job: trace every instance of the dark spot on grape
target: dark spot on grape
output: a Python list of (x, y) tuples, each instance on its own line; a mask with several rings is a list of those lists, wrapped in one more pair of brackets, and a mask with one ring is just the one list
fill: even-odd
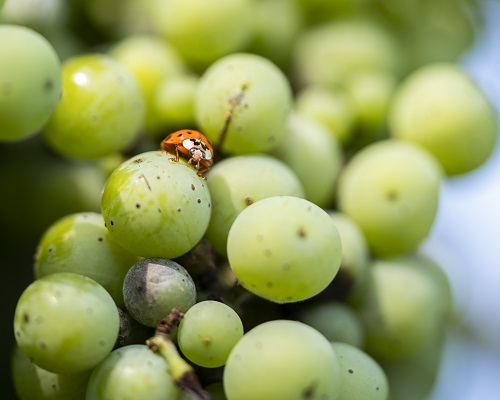
[(201, 199), (199, 197), (197, 200), (198, 203), (201, 203)]
[(98, 237), (98, 241), (101, 242), (103, 241), (103, 238), (102, 237)]
[(24, 315), (23, 313), (23, 319), (25, 323), (29, 323), (30, 322), (30, 318), (29, 314), (25, 313)]
[(352, 369), (348, 369), (348, 372), (351, 374), (353, 374), (354, 371)]
[(15, 333), (17, 337), (21, 337), (21, 334), (19, 330), (15, 330), (17, 331)]
[(203, 339), (203, 345), (206, 346), (210, 346), (211, 342), (211, 340), (207, 338)]
[(250, 196), (246, 196), (244, 199), (244, 201), (247, 206), (252, 204), (254, 201)]
[(272, 142), (273, 144), (276, 140), (275, 136), (269, 136), (268, 138), (268, 142), (272, 144)]
[(211, 203), (208, 203), (208, 208), (211, 208)]
[(155, 177), (159, 180), (160, 178), (160, 176)]
[(314, 398), (317, 385), (317, 383), (313, 381), (308, 387), (306, 387), (302, 393), (302, 397), (305, 399), (309, 399)]
[(267, 282), (266, 285), (268, 288), (271, 288), (275, 285), (271, 282)]
[(103, 347), (107, 344), (106, 343), (105, 341), (101, 339), (101, 341), (100, 339), (98, 343), (99, 345), (99, 346)]
[(114, 225), (114, 221), (112, 220), (110, 220), (110, 224), (113, 226)]
[(98, 118), (96, 114), (92, 114), (91, 113), (90, 118), (92, 121), (97, 121), (98, 119)]
[(107, 229), (107, 224), (105, 223), (104, 224), (104, 225)]
[(191, 188), (194, 192), (195, 188), (195, 185), (193, 184), (191, 184)]
[(162, 210), (159, 208), (156, 210), (160, 213), (162, 213)]
[(283, 269), (286, 271), (288, 271), (291, 267), (292, 266), (288, 263), (284, 263), (283, 265)]
[(44, 90), (49, 91), (51, 91), (52, 90), (54, 86), (54, 82), (50, 79), (46, 79), (44, 83)]
[(52, 384), (51, 386), (53, 390), (56, 390), (57, 389), (57, 385), (56, 384)]
[(52, 252), (54, 249), (54, 248), (55, 247), (51, 246), (48, 248), (48, 252)]
[(133, 161), (133, 162), (137, 164), (143, 162), (143, 159), (139, 158), (138, 158)]
[(312, 210), (312, 206), (308, 206), (307, 210), (308, 212)]
[(376, 390), (377, 391), (379, 391), (379, 387), (377, 385)]
[(288, 301), (292, 301), (293, 299), (293, 297), (291, 296), (287, 296), (286, 299)]
[(270, 256), (272, 255), (272, 251), (269, 249), (264, 249), (264, 255), (269, 257)]
[(39, 347), (44, 350), (47, 349), (47, 345), (44, 341), (40, 341), (39, 343)]
[(393, 201), (397, 200), (398, 196), (398, 194), (394, 191), (389, 191), (386, 193), (386, 197), (389, 201)]
[(136, 203), (135, 207), (136, 205), (136, 208), (140, 208), (141, 207), (140, 203)]
[(2, 94), (6, 96), (10, 95), (12, 92), (12, 84), (8, 82), (3, 82), (1, 86), (0, 87)]
[(306, 232), (304, 228), (305, 227), (299, 227), (297, 232), (298, 236), (302, 238), (306, 237)]
[(42, 316), (38, 316), (35, 320), (36, 323), (39, 324), (43, 323), (44, 322), (44, 318)]
[(177, 208), (177, 212), (181, 212), (181, 208), (179, 208), (181, 207)]

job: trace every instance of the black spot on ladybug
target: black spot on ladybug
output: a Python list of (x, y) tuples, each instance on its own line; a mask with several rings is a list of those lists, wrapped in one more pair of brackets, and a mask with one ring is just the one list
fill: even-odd
[(247, 206), (252, 204), (254, 201), (250, 196), (246, 196), (244, 199), (244, 201)]
[(135, 158), (133, 162), (137, 164), (143, 162), (143, 159), (141, 158), (137, 158), (136, 160)]
[(195, 185), (193, 184), (191, 184), (191, 188), (194, 192), (195, 188)]
[(199, 197), (197, 200), (198, 203), (201, 203), (201, 199)]
[(141, 206), (141, 204), (140, 203), (136, 203), (135, 207), (136, 205), (136, 208), (140, 208)]

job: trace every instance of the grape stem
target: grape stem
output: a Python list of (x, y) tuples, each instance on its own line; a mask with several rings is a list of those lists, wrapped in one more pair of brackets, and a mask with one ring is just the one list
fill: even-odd
[(174, 331), (184, 315), (178, 308), (174, 308), (169, 315), (162, 320), (158, 325), (155, 331), (155, 335), (146, 341), (147, 346), (153, 351), (158, 353), (166, 360), (170, 367), (172, 375), (176, 383), (187, 396), (191, 400), (211, 400), (210, 395), (202, 389), (197, 377), (192, 366), (185, 361), (179, 354), (175, 345), (171, 340), (170, 336)]

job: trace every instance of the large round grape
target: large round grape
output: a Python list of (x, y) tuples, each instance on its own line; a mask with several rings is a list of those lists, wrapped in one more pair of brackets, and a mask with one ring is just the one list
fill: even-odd
[(414, 248), (427, 236), (433, 224), (438, 207), (439, 193), (442, 171), (435, 158), (422, 148), (414, 144), (393, 139), (388, 139), (368, 146), (356, 154), (345, 167), (340, 176), (338, 188), (338, 208), (357, 223), (362, 230), (373, 254), (377, 256), (387, 256), (399, 254)]
[(88, 276), (102, 285), (111, 295), (118, 306), (123, 306), (122, 286), (125, 276), (128, 271), (137, 260), (137, 256), (129, 252), (116, 242), (104, 225), (104, 220), (101, 214), (89, 212), (83, 212), (66, 216), (54, 222), (46, 231), (38, 244), (34, 264), (35, 277), (40, 278), (56, 272), (73, 272)]
[(337, 398), (341, 388), (338, 359), (330, 343), (326, 338), (313, 328), (300, 322), (288, 320), (274, 320), (257, 326), (245, 334), (235, 346), (231, 352), (224, 369), (223, 378), (224, 389), (228, 400), (283, 399), (292, 400), (315, 399), (333, 400)]
[(340, 366), (340, 372), (342, 381), (340, 395), (337, 400), (360, 400), (364, 399), (377, 400), (389, 400), (389, 385), (387, 377), (381, 366), (369, 355), (364, 351), (357, 347), (350, 344), (338, 342), (332, 342), (332, 346), (336, 353)]
[(108, 56), (101, 54), (78, 55), (63, 63), (63, 93), (60, 101), (54, 113), (44, 128), (43, 136), (48, 145), (59, 154), (70, 157), (81, 158), (96, 158), (127, 149), (138, 136), (144, 122), (144, 100), (136, 79), (128, 69), (120, 63)]
[(233, 52), (242, 50), (253, 35), (253, 21), (252, 17), (253, 5), (251, 0), (171, 0), (156, 2), (153, 8), (154, 15), (153, 22), (158, 31), (171, 43), (172, 43), (187, 61), (194, 66), (206, 66), (220, 57)]
[(224, 365), (230, 352), (234, 346), (243, 335), (243, 325), (239, 316), (232, 308), (225, 304), (217, 301), (208, 300), (197, 303), (186, 312), (179, 325), (177, 336), (177, 341), (180, 349), (184, 356), (194, 363), (207, 368), (214, 368)]
[(17, 343), (22, 352), (41, 368), (57, 373), (76, 373), (92, 368), (103, 359), (112, 349), (117, 338), (119, 327), (119, 318), (116, 306), (108, 292), (94, 280), (79, 274), (68, 272), (61, 272), (48, 275), (33, 282), (24, 291), (18, 301), (14, 317), (14, 332)]
[(434, 63), (416, 70), (398, 87), (389, 116), (390, 131), (394, 137), (415, 143), (425, 148), (435, 156), (449, 175), (466, 173), (482, 165), (493, 151), (498, 135), (498, 124), (496, 112), (483, 92), (463, 69), (456, 64)]
[(235, 220), (229, 232), (227, 246), (228, 259), (232, 269), (242, 286), (257, 295), (278, 303), (297, 302), (314, 296), (326, 288), (338, 272), (342, 254), (340, 236), (333, 221), (324, 210), (307, 200), (291, 196), (276, 196), (260, 200), (243, 210)]
[[(291, 87), (286, 77), (275, 64), (260, 56), (246, 53), (238, 53), (220, 58), (208, 68), (200, 78), (198, 89), (195, 96), (195, 115), (201, 129), (214, 146), (220, 146), (224, 152), (235, 155), (268, 151), (277, 145), (285, 136), (285, 121), (291, 110), (292, 102)], [(226, 124), (227, 128), (223, 143), (219, 143)]]
[(93, 371), (88, 384), (86, 398), (88, 400), (102, 400), (111, 399), (116, 400), (139, 399), (158, 400), (177, 399), (180, 392), (172, 377), (169, 366), (164, 358), (150, 350), (145, 344), (135, 344), (116, 349), (103, 360)]
[(210, 194), (205, 181), (196, 174), (195, 168), (182, 158), (177, 162), (171, 161), (175, 156), (158, 151), (149, 151), (135, 156), (124, 162), (112, 173), (103, 190), (102, 203), (102, 213), (109, 231), (114, 239), (129, 251), (143, 257), (154, 257), (175, 258), (191, 250), (204, 235), (210, 219), (211, 211)]
[(229, 157), (216, 164), (207, 175), (207, 183), (212, 197), (212, 216), (206, 234), (212, 245), (222, 254), (226, 254), (228, 232), (234, 220), (241, 211), (251, 204), (266, 197), (281, 195), (288, 195), (300, 197), (304, 197), (304, 191), (301, 183), (293, 171), (281, 161), (268, 155), (261, 154), (257, 155), (246, 155)]
[(197, 295), (195, 284), (187, 270), (179, 264), (169, 259), (153, 258), (139, 260), (128, 272), (123, 283), (123, 297), (127, 310), (135, 320), (146, 326), (155, 327), (171, 312), (173, 308), (177, 308), (182, 312), (188, 311), (196, 302)]
[(60, 60), (51, 44), (40, 34), (27, 27), (14, 25), (0, 25), (0, 61), (0, 113), (0, 141), (10, 141), (25, 138), (37, 132), (47, 121), (56, 108), (60, 98), (62, 81)]

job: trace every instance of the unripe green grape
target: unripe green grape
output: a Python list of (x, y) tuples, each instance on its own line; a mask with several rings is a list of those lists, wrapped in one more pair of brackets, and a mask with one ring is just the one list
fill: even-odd
[(240, 339), (231, 352), (224, 369), (223, 376), (224, 389), (228, 400), (278, 399), (301, 400), (305, 398), (330, 399), (336, 399), (341, 389), (341, 381), (337, 356), (330, 343), (326, 338), (313, 328), (300, 322), (288, 320), (274, 320), (257, 326), (248, 332)]
[(389, 115), (389, 124), (391, 133), (394, 137), (420, 145), (434, 155), (449, 175), (463, 174), (480, 166), (487, 160), (494, 149), (498, 134), (498, 122), (496, 112), (483, 92), (460, 66), (450, 63), (434, 63), (416, 70), (397, 88)]
[(298, 0), (298, 3), (309, 25), (315, 25), (329, 21), (333, 19), (339, 19), (351, 15), (359, 15), (366, 10), (366, 5), (371, 5), (370, 0), (337, 0), (333, 1), (329, 0)]
[(360, 319), (356, 312), (349, 306), (343, 302), (333, 301), (329, 301), (312, 304), (304, 307), (299, 314), (298, 320), (316, 329), (330, 341), (347, 343), (363, 349), (365, 339), (364, 329)]
[(115, 350), (98, 365), (93, 371), (88, 384), (86, 398), (88, 400), (99, 400), (112, 399), (116, 400), (137, 399), (161, 400), (178, 398), (180, 392), (172, 377), (169, 366), (164, 358), (150, 350), (146, 345), (137, 344), (123, 347)]
[[(34, 30), (46, 38), (55, 30), (61, 29), (63, 25), (67, 22), (67, 3), (62, 0), (46, 0), (33, 2), (33, 0), (17, 0), (15, 1), (9, 1), (1, 10), (0, 19), (0, 23), (5, 24), (10, 24), (24, 26)], [(1, 9), (4, 0), (0, 0), (0, 7)]]
[[(223, 151), (232, 155), (239, 155), (251, 153), (268, 152), (284, 139), (286, 120), (291, 110), (292, 102), (292, 96), (290, 84), (285, 76), (274, 63), (258, 55), (246, 53), (238, 53), (223, 57), (211, 65), (201, 76), (195, 98), (195, 113), (197, 121), (202, 131), (214, 146), (220, 145)], [(224, 142), (220, 144), (221, 134), (225, 130)]]
[(223, 56), (230, 53), (243, 50), (253, 34), (253, 2), (249, 0), (192, 0), (188, 2), (181, 0), (172, 0), (168, 1), (156, 1), (154, 8), (153, 23), (156, 28), (179, 52), (188, 63), (194, 66), (206, 66)]
[(116, 306), (108, 292), (95, 281), (85, 276), (69, 272), (62, 272), (48, 275), (33, 282), (24, 290), (17, 304), (14, 317), (14, 332), (17, 343), (22, 352), (38, 366), (51, 372), (68, 374), (81, 372), (92, 368), (103, 359), (112, 349), (117, 338), (119, 326), (119, 318)]
[(195, 364), (208, 368), (212, 368), (219, 367), (225, 364), (230, 352), (234, 346), (243, 335), (243, 325), (239, 316), (232, 308), (225, 304), (217, 301), (205, 300), (194, 305), (186, 312), (179, 325), (177, 336), (177, 341), (182, 354), (189, 360)]
[(398, 257), (389, 259), (375, 260), (370, 266), (370, 275), (371, 281), (365, 293), (364, 300), (359, 312), (365, 328), (366, 338), (366, 352), (377, 358), (396, 359), (418, 353), (423, 346), (433, 337), (441, 332), (443, 324), (446, 320), (443, 313), (443, 300), (448, 298), (440, 292), (442, 285), (436, 282), (434, 275), (426, 270), (426, 265), (404, 257)]
[(346, 93), (342, 90), (331, 90), (321, 86), (314, 85), (310, 85), (301, 90), (297, 95), (296, 100), (296, 111), (300, 114), (310, 118), (325, 125), (341, 144), (345, 145), (350, 142), (354, 132), (354, 124), (356, 119), (356, 115), (354, 107)]
[(154, 137), (161, 128), (161, 118), (157, 115), (155, 107), (156, 92), (161, 84), (170, 80), (175, 77), (174, 82), (178, 76), (184, 72), (186, 68), (184, 62), (176, 50), (171, 44), (155, 36), (141, 35), (138, 34), (129, 36), (119, 41), (111, 47), (108, 53), (109, 55), (123, 64), (131, 71), (139, 85), (144, 99), (146, 108), (145, 113), (145, 127), (148, 133)]
[(126, 309), (134, 319), (146, 326), (155, 327), (171, 312), (173, 308), (178, 308), (182, 313), (188, 310), (196, 303), (196, 287), (191, 277), (184, 267), (171, 260), (158, 258), (151, 258), (138, 261), (128, 272), (125, 278), (123, 286), (123, 295)]
[(58, 272), (74, 272), (90, 277), (103, 286), (111, 295), (117, 306), (123, 306), (122, 287), (125, 276), (130, 267), (137, 261), (137, 257), (116, 243), (104, 225), (104, 219), (99, 213), (83, 212), (66, 216), (54, 222), (45, 232), (38, 244), (35, 257), (34, 270), (36, 279)]
[(287, 123), (285, 140), (273, 150), (273, 154), (287, 164), (300, 180), (305, 192), (305, 198), (321, 207), (328, 207), (333, 203), (337, 179), (343, 163), (343, 153), (339, 141), (328, 130), (324, 125), (298, 113), (289, 116)]
[(338, 201), (338, 209), (354, 220), (362, 230), (372, 253), (377, 257), (397, 255), (413, 249), (418, 246), (428, 234), (433, 224), (438, 206), (440, 184), (442, 176), (441, 168), (433, 156), (419, 146), (406, 142), (393, 139), (388, 139), (370, 145), (355, 154), (340, 175), (337, 195)]
[(102, 198), (102, 213), (108, 229), (115, 240), (129, 251), (143, 257), (154, 257), (173, 258), (181, 256), (193, 248), (205, 234), (211, 214), (210, 194), (204, 180), (197, 175), (195, 168), (182, 158), (177, 162), (172, 162), (173, 156), (159, 151), (151, 151), (134, 156), (120, 165), (110, 176), (104, 188)]
[(159, 122), (164, 129), (176, 130), (195, 125), (194, 100), (198, 82), (198, 78), (193, 75), (186, 75), (178, 75), (175, 79), (166, 79), (159, 84), (154, 97), (153, 106)]
[(211, 397), (211, 400), (227, 400), (227, 398), (224, 392), (223, 382), (221, 381), (218, 381), (211, 383), (204, 387), (203, 390), (207, 392)]
[(280, 160), (264, 154), (255, 155), (233, 156), (216, 163), (207, 175), (207, 183), (212, 197), (212, 216), (207, 230), (206, 236), (217, 251), (225, 256), (227, 249), (227, 238), (230, 227), (239, 213), (249, 205), (264, 198), (280, 195), (287, 195), (299, 197), (304, 197), (304, 192), (301, 184), (294, 172)]
[(315, 204), (301, 198), (290, 196), (276, 196), (260, 200), (241, 211), (233, 223), (228, 235), (227, 252), (229, 263), (240, 284), (252, 293), (277, 303), (297, 302), (315, 296), (329, 285), (338, 271), (342, 255), (340, 237), (334, 223), (327, 213)]
[(64, 156), (79, 158), (96, 158), (127, 149), (138, 136), (143, 125), (144, 115), (144, 101), (137, 82), (128, 69), (118, 62), (110, 57), (102, 54), (90, 54), (77, 56), (67, 60), (63, 64), (63, 95), (54, 113), (44, 128), (43, 136), (48, 145), (55, 151)]
[(43, 36), (31, 29), (23, 26), (5, 24), (0, 26), (0, 41), (2, 45), (0, 49), (0, 117), (0, 141), (12, 141), (22, 139), (35, 134), (46, 123), (58, 104), (60, 99), (62, 82), (60, 61), (53, 47)]
[(302, 85), (317, 84), (332, 88), (343, 85), (352, 75), (364, 70), (379, 70), (388, 72), (399, 73), (401, 68), (401, 63), (399, 55), (399, 49), (393, 36), (384, 26), (366, 18), (348, 18), (340, 20), (336, 20), (305, 30), (296, 42), (294, 50), (294, 64), (298, 80)]
[(84, 400), (88, 381), (92, 370), (89, 370), (74, 374), (61, 374), (50, 372), (39, 367), (35, 364), (15, 346), (12, 354), (11, 365), (11, 372), (14, 387), (18, 400)]
[(364, 351), (357, 347), (350, 344), (338, 342), (332, 342), (332, 346), (337, 356), (340, 366), (341, 382), (339, 400), (361, 400), (365, 399), (376, 400), (388, 400), (390, 391), (387, 377), (380, 364)]

